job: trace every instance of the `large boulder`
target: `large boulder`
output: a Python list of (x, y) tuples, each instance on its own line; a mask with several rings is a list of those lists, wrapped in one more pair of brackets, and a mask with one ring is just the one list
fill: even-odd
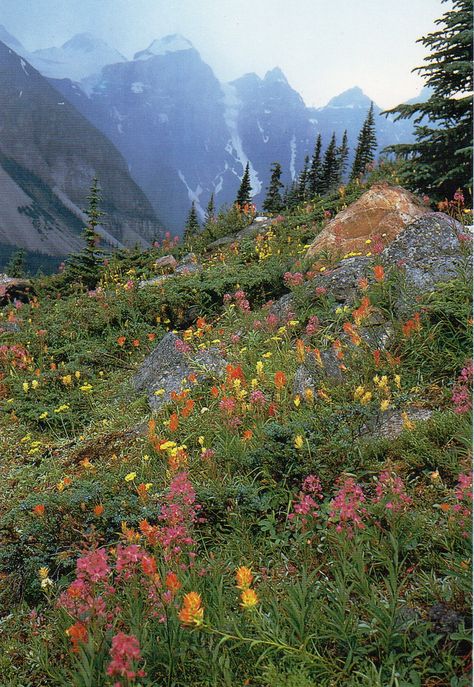
[(373, 186), (356, 201), (336, 215), (323, 229), (310, 246), (307, 252), (307, 257), (312, 257), (323, 250), (327, 250), (344, 255), (354, 252), (370, 253), (370, 245), (366, 241), (371, 241), (377, 236), (382, 238), (384, 244), (388, 244), (412, 221), (430, 210), (416, 196), (400, 187), (381, 183)]
[(382, 259), (387, 266), (396, 265), (404, 270), (406, 285), (410, 293), (418, 295), (434, 290), (436, 283), (450, 281), (464, 268), (471, 269), (471, 262), (469, 255), (471, 244), (471, 237), (466, 235), (463, 225), (444, 213), (435, 212), (424, 215), (413, 222), (401, 233), (394, 240), (382, 253)]
[(30, 297), (34, 293), (31, 281), (29, 279), (11, 278), (4, 274), (0, 274), (0, 306), (4, 306), (16, 300), (24, 302), (28, 302)]
[(194, 353), (188, 353), (186, 345), (176, 334), (170, 332), (165, 335), (154, 349), (145, 359), (132, 380), (135, 390), (141, 393), (146, 393), (150, 407), (156, 411), (170, 401), (172, 392), (178, 393), (190, 385), (189, 376), (193, 372), (198, 382), (203, 381), (207, 378), (218, 378), (224, 374), (226, 363), (218, 348), (212, 348)]

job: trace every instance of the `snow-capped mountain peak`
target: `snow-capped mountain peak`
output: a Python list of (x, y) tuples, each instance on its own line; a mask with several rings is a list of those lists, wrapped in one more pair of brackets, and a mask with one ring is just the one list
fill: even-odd
[(134, 60), (142, 60), (149, 59), (150, 57), (166, 55), (166, 54), (190, 50), (194, 50), (192, 43), (180, 34), (172, 34), (159, 39), (155, 39), (146, 50), (137, 52), (134, 56)]

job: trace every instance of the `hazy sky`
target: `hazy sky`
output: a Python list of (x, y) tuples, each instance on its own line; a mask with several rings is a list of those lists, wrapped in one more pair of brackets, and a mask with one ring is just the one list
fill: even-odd
[(447, 10), (450, 4), (434, 0), (39, 0), (0, 0), (0, 22), (30, 50), (62, 44), (75, 33), (87, 31), (100, 37), (129, 57), (155, 39), (171, 33), (181, 33), (191, 41), (221, 80), (231, 80), (251, 70), (261, 75), (278, 64), (285, 73), (291, 85), (299, 91), (308, 105), (320, 106), (345, 89), (358, 85), (382, 107), (390, 107), (416, 95), (424, 84), (419, 76), (411, 73), (412, 68), (421, 64), (426, 51), (415, 39), (435, 29), (433, 22)]

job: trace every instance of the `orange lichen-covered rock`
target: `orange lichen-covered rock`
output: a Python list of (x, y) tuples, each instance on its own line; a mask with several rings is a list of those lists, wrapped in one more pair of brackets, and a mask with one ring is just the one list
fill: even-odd
[(356, 201), (336, 215), (323, 229), (308, 249), (307, 256), (311, 257), (322, 251), (329, 251), (342, 255), (355, 252), (361, 252), (365, 254), (370, 251), (370, 242), (376, 237), (380, 237), (384, 245), (389, 244), (407, 225), (418, 217), (430, 211), (426, 205), (413, 194), (400, 187), (381, 183), (373, 186)]

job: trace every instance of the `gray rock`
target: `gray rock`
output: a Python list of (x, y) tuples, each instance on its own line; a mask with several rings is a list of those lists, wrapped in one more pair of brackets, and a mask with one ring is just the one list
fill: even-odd
[(187, 253), (181, 260), (178, 264), (175, 269), (175, 274), (180, 274), (184, 275), (189, 274), (194, 274), (202, 271), (203, 267), (198, 261), (196, 254), (192, 253)]
[(141, 280), (138, 284), (138, 288), (142, 289), (151, 286), (151, 287), (160, 285), (162, 283), (174, 275), (161, 275), (147, 280)]
[(343, 382), (343, 374), (340, 368), (340, 363), (333, 349), (328, 349), (320, 353), (323, 366), (321, 367), (317, 362), (313, 354), (307, 355), (305, 362), (298, 367), (295, 373), (293, 384), (293, 394), (303, 396), (306, 389), (311, 389), (314, 393), (324, 380), (330, 380), (332, 384), (337, 384)]
[[(150, 407), (156, 411), (170, 401), (172, 392), (180, 393), (189, 383), (187, 377), (192, 373), (196, 374), (198, 381), (203, 381), (207, 378), (215, 378), (223, 375), (227, 363), (217, 348), (208, 349), (191, 354), (183, 353), (179, 346), (184, 344), (176, 334), (168, 332), (161, 340), (155, 348), (147, 357), (132, 380), (136, 392), (146, 393)], [(162, 389), (164, 391), (157, 396), (155, 392)]]
[(333, 270), (318, 274), (310, 283), (312, 290), (317, 287), (324, 287), (335, 299), (338, 303), (345, 303), (353, 301), (359, 292), (358, 285), (359, 279), (369, 274), (368, 266), (370, 263), (370, 259), (364, 256), (356, 256), (342, 260)]
[[(389, 411), (382, 414), (380, 423), (374, 435), (374, 436), (393, 439), (399, 436), (404, 429), (404, 422), (401, 411)], [(433, 413), (433, 411), (429, 409), (419, 408), (410, 408), (406, 410), (406, 415), (409, 421), (414, 422), (425, 421), (429, 420)]]
[(2, 321), (4, 322), (0, 322), (0, 334), (8, 332), (18, 332), (22, 330), (17, 322)]
[(449, 281), (455, 277), (464, 266), (470, 263), (466, 258), (466, 247), (458, 236), (465, 233), (463, 225), (443, 213), (436, 212), (424, 215), (415, 220), (402, 232), (393, 241), (382, 253), (382, 260), (387, 266), (396, 265), (403, 267), (410, 300), (410, 294), (419, 295), (434, 290), (437, 283)]
[(273, 225), (274, 221), (273, 219), (265, 217), (257, 217), (250, 225), (232, 235), (222, 237), (208, 244), (205, 251), (212, 251), (226, 245), (230, 245), (233, 243), (239, 243), (246, 238), (251, 238), (265, 232)]
[(294, 307), (295, 307), (293, 294), (289, 293), (285, 294), (271, 305), (269, 309), (269, 313), (276, 315), (280, 319), (284, 320), (289, 318), (294, 312)]
[(428, 612), (428, 619), (433, 625), (433, 629), (438, 633), (448, 635), (457, 631), (460, 624), (464, 622), (465, 618), (458, 612), (450, 608), (445, 603), (438, 603), (431, 607)]

